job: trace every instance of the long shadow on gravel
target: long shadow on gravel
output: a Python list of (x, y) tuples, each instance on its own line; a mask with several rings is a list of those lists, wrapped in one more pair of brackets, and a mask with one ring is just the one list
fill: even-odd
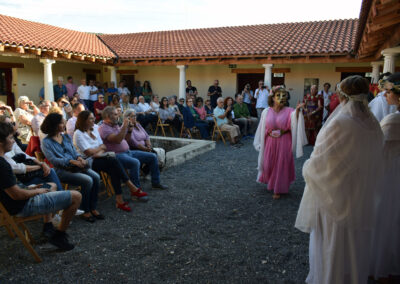
[[(129, 213), (117, 211), (114, 206), (114, 199), (100, 199), (99, 210), (106, 216), (106, 220), (90, 224), (75, 218), (68, 232), (76, 248), (70, 252), (58, 253), (50, 244), (40, 244), (35, 246), (44, 261), (37, 265), (19, 240), (10, 240), (4, 229), (0, 230), (0, 283), (200, 283), (304, 283), (308, 270), (308, 236), (294, 229), (294, 223), (304, 186), (301, 170), (304, 161), (311, 153), (311, 147), (305, 147), (305, 157), (296, 161), (296, 182), (292, 185), (288, 196), (275, 202), (265, 186), (255, 183), (257, 156), (250, 139), (238, 150), (218, 143), (216, 150), (211, 151), (181, 165), (162, 172), (162, 181), (171, 188), (167, 191), (155, 191), (150, 189), (149, 181), (143, 182), (143, 188), (149, 192), (150, 200), (147, 204), (133, 203), (133, 211)], [(35, 237), (39, 238), (42, 225), (39, 221), (28, 224)]]

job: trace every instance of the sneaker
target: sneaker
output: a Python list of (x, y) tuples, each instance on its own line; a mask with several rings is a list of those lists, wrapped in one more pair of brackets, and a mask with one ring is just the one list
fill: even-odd
[(55, 231), (55, 229), (52, 222), (48, 222), (50, 223), (46, 223), (43, 225), (43, 229), (42, 234), (45, 238), (49, 239), (54, 235)]
[(61, 250), (66, 251), (72, 250), (74, 247), (74, 245), (69, 242), (67, 237), (66, 233), (58, 230), (56, 230), (52, 237), (49, 240), (49, 242), (57, 247)]
[(86, 213), (82, 210), (78, 209), (77, 210), (75, 214), (75, 216), (78, 216), (84, 214), (82, 213)]
[(160, 184), (152, 184), (152, 189), (165, 190), (169, 189), (168, 188), (167, 186)]

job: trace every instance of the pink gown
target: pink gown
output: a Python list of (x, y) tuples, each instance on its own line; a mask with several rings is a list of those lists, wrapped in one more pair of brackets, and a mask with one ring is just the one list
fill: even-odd
[[(259, 180), (262, 183), (268, 184), (268, 190), (274, 190), (274, 194), (283, 194), (288, 193), (290, 185), (295, 179), (294, 158), (292, 152), (291, 118), (290, 117), (294, 109), (289, 107), (284, 107), (278, 114), (271, 107), (268, 111), (266, 118), (265, 144), (263, 170)], [(276, 130), (280, 129), (283, 131), (290, 131), (277, 138), (272, 137), (268, 134), (273, 130)]]

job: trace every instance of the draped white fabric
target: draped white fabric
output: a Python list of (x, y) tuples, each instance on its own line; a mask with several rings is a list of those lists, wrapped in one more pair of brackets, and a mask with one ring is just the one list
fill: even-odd
[(400, 173), (400, 113), (395, 113), (387, 116), (381, 121), (381, 125), (384, 136), (384, 173), (381, 186), (381, 195), (380, 202), (378, 206), (378, 212), (372, 247), (373, 253), (371, 267), (371, 273), (375, 278), (386, 277), (391, 274), (396, 275), (400, 275)]
[[(292, 150), (294, 154), (295, 152), (297, 159), (303, 155), (303, 146), (307, 144), (307, 139), (305, 131), (304, 118), (300, 111), (298, 119), (296, 116), (296, 109), (291, 114), (291, 124), (292, 146)], [(258, 159), (258, 164), (257, 171), (258, 169), (257, 181), (258, 181), (262, 173), (264, 163), (268, 161), (264, 161), (265, 136), (266, 124), (266, 119), (269, 107), (262, 112), (261, 117), (255, 136), (253, 143), (255, 150), (259, 152)]]
[(385, 96), (384, 95), (385, 92), (381, 92), (369, 103), (369, 107), (371, 111), (374, 115), (378, 121), (380, 121), (385, 117), (390, 114), (396, 112), (396, 107), (388, 104)]
[(310, 272), (307, 279), (307, 283), (366, 283), (369, 267), (369, 247), (374, 223), (375, 209), (374, 201), (378, 190), (377, 181), (381, 175), (382, 163), (383, 134), (378, 123), (369, 110), (363, 106), (363, 102), (350, 101), (340, 104), (325, 123), (318, 135), (313, 153), (303, 166), (303, 174), (306, 184), (296, 221), (295, 227), (304, 232), (311, 233), (310, 244)]

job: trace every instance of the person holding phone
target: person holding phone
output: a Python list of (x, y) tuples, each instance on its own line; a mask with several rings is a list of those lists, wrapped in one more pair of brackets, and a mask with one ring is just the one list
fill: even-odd
[(257, 100), (256, 107), (258, 119), (261, 119), (261, 115), (264, 109), (268, 108), (268, 99), (269, 91), (270, 91), (268, 87), (264, 85), (264, 81), (262, 80), (260, 80), (258, 86), (260, 87), (255, 90), (254, 98)]
[(222, 90), (220, 86), (219, 87), (219, 82), (218, 80), (214, 80), (214, 84), (213, 85), (209, 87), (207, 95), (208, 96), (210, 97), (211, 104), (212, 108), (215, 108), (217, 105), (217, 99), (222, 96)]

